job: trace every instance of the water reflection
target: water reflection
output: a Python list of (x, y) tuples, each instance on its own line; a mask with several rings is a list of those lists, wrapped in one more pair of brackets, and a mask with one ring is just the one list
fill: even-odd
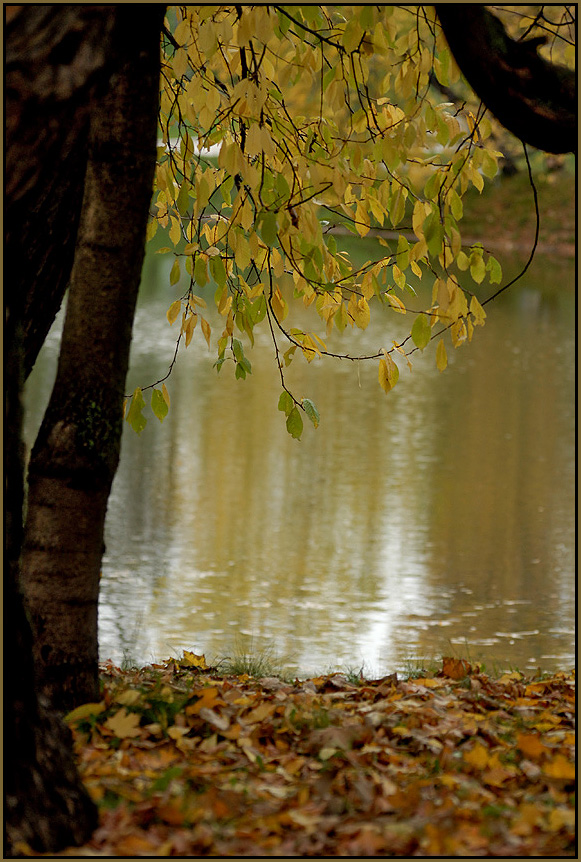
[[(472, 345), (451, 355), (449, 369), (441, 376), (435, 369), (433, 356), (415, 356), (412, 375), (401, 365), (402, 381), (387, 398), (378, 389), (375, 364), (294, 362), (287, 376), (293, 392), (313, 398), (323, 417), (318, 431), (306, 427), (300, 444), (290, 438), (276, 408), (281, 383), (264, 335), (249, 354), (254, 374), (239, 382), (225, 365), (217, 379), (213, 360), (198, 332), (168, 381), (173, 406), (162, 427), (153, 416), (139, 439), (128, 428), (108, 513), (100, 618), (101, 654), (119, 661), (127, 651), (138, 663), (192, 649), (211, 657), (230, 653), (240, 633), (252, 637), (257, 650), (269, 642), (306, 672), (365, 663), (367, 672), (394, 670), (411, 657), (454, 653), (524, 667), (565, 667), (573, 660), (574, 412), (572, 265), (564, 270), (560, 287), (548, 289), (541, 264), (524, 286), (498, 299)], [(149, 260), (135, 331), (128, 390), (161, 378), (172, 356), (175, 335), (164, 319), (168, 301), (163, 259)], [(40, 392), (47, 387), (57, 339), (53, 335), (28, 391), (30, 439), (41, 412)], [(347, 344), (350, 352), (374, 350), (396, 337), (393, 316), (378, 321)]]

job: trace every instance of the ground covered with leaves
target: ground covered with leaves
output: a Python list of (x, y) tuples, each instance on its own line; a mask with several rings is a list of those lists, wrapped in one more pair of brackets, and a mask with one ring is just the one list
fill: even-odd
[(68, 716), (85, 785), (100, 808), (100, 825), (89, 844), (61, 855), (139, 856), (575, 856), (574, 743), (575, 678), (572, 672), (532, 680), (511, 672), (495, 680), (460, 659), (444, 659), (438, 674), (403, 681), (395, 675), (370, 681), (337, 674), (291, 683), (279, 679), (224, 675), (206, 666), (203, 658), (186, 652), (183, 659), (131, 671), (103, 665), (103, 700), (80, 707)]

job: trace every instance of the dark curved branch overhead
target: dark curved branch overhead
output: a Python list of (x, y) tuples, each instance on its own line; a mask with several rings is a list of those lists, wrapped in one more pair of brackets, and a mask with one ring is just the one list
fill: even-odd
[(522, 141), (547, 152), (556, 153), (575, 152), (577, 144), (577, 108), (576, 79), (574, 71), (548, 62), (538, 55), (539, 38), (518, 42), (508, 36), (501, 21), (482, 4), (436, 4), (435, 9), (452, 54), (465, 77), (476, 93), (503, 126)]

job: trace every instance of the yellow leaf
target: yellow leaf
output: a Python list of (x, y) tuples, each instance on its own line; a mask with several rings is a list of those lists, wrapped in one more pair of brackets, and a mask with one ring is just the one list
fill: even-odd
[(359, 201), (356, 206), (355, 221), (355, 227), (359, 235), (363, 237), (369, 232), (370, 226), (369, 214), (363, 205), (361, 201)]
[(199, 699), (193, 704), (186, 707), (185, 711), (187, 715), (194, 715), (198, 714), (202, 708), (211, 708), (219, 704), (223, 704), (223, 701), (219, 697), (219, 689), (215, 687), (209, 687), (203, 689), (200, 693)]
[(176, 740), (186, 735), (190, 732), (190, 727), (179, 727), (174, 725), (168, 728), (168, 734), (172, 739)]
[(552, 832), (557, 832), (563, 828), (574, 829), (576, 824), (576, 813), (574, 809), (560, 808), (555, 808), (550, 811), (548, 819), (549, 830)]
[(402, 314), (406, 314), (407, 310), (403, 302), (396, 296), (388, 291), (385, 295), (389, 302), (392, 308), (397, 312)]
[(210, 346), (211, 328), (207, 321), (203, 318), (201, 318), (201, 324), (203, 333), (209, 348)]
[(162, 385), (162, 395), (166, 404), (169, 409), (170, 406), (170, 399), (168, 391), (164, 382)]
[(194, 652), (184, 650), (183, 657), (179, 662), (181, 667), (197, 667), (203, 669), (207, 669), (208, 667), (205, 659), (205, 655), (199, 655), (192, 653)]
[(451, 336), (452, 342), (455, 348), (457, 348), (466, 340), (467, 336), (467, 332), (466, 327), (463, 320), (459, 319), (453, 324), (451, 328)]
[(187, 51), (183, 48), (176, 51), (173, 61), (172, 66), (175, 78), (180, 80), (185, 74), (188, 67), (188, 58)]
[(279, 289), (277, 286), (273, 294), (272, 301), (272, 308), (277, 319), (281, 324), (288, 314), (288, 306)]
[(114, 733), (114, 735), (121, 739), (135, 737), (140, 735), (141, 731), (139, 726), (140, 722), (140, 715), (136, 713), (128, 713), (124, 706), (117, 713), (105, 722), (105, 726)]
[(572, 781), (575, 780), (576, 774), (575, 764), (570, 762), (561, 754), (557, 754), (554, 759), (543, 766), (543, 772), (547, 775), (553, 778)]
[(517, 747), (527, 758), (538, 759), (543, 753), (547, 753), (548, 750), (541, 740), (539, 734), (522, 733), (517, 734)]
[(439, 371), (442, 372), (446, 368), (448, 363), (446, 350), (445, 345), (443, 339), (440, 339), (437, 346), (436, 353), (436, 364)]
[(125, 706), (131, 706), (136, 704), (141, 698), (140, 692), (134, 689), (127, 689), (119, 693), (115, 698), (115, 701)]
[(181, 308), (181, 300), (176, 300), (169, 308), (166, 315), (169, 322), (172, 326), (180, 312)]
[(194, 313), (189, 316), (186, 321), (183, 329), (185, 336), (185, 347), (189, 346), (197, 323), (197, 314)]
[(368, 303), (365, 297), (361, 297), (354, 305), (354, 307), (352, 311), (353, 319), (358, 328), (365, 329), (369, 323), (370, 319), (370, 311)]
[(468, 752), (464, 753), (463, 757), (464, 761), (478, 769), (483, 769), (489, 764), (489, 757), (487, 749), (482, 744), (477, 742), (475, 746)]
[(387, 366), (385, 359), (380, 359), (378, 373), (378, 377), (379, 383), (382, 388), (386, 393), (389, 392), (392, 387), (389, 383), (388, 373)]
[(276, 703), (262, 702), (256, 708), (252, 709), (249, 713), (245, 714), (243, 719), (245, 724), (252, 724), (261, 722), (267, 718), (270, 718), (278, 707)]
[(379, 383), (383, 390), (387, 393), (395, 386), (399, 378), (399, 369), (390, 355), (386, 352), (384, 352), (384, 359), (380, 359), (379, 365), (378, 376)]
[(471, 299), (470, 306), (470, 312), (474, 318), (474, 325), (483, 325), (486, 317), (486, 313), (483, 308), (476, 296), (473, 295)]
[(499, 678), (498, 682), (502, 684), (509, 684), (513, 682), (517, 682), (523, 680), (523, 675), (517, 671), (509, 672), (504, 674)]
[(106, 708), (104, 703), (86, 703), (74, 709), (65, 716), (65, 721), (68, 723), (84, 720), (92, 716), (97, 715), (103, 711)]

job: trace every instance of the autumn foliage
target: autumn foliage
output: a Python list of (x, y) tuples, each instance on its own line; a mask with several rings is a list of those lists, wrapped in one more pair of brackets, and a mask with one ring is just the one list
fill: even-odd
[(339, 674), (288, 683), (273, 677), (224, 676), (190, 652), (182, 660), (126, 672), (109, 664), (102, 666), (103, 698), (99, 703), (83, 705), (68, 716), (84, 782), (101, 811), (100, 826), (87, 847), (68, 853), (113, 856), (574, 856), (574, 675), (562, 673), (532, 681), (515, 672), (492, 679), (464, 660), (445, 658), (439, 674), (403, 681), (394, 674), (378, 680), (350, 680)]

